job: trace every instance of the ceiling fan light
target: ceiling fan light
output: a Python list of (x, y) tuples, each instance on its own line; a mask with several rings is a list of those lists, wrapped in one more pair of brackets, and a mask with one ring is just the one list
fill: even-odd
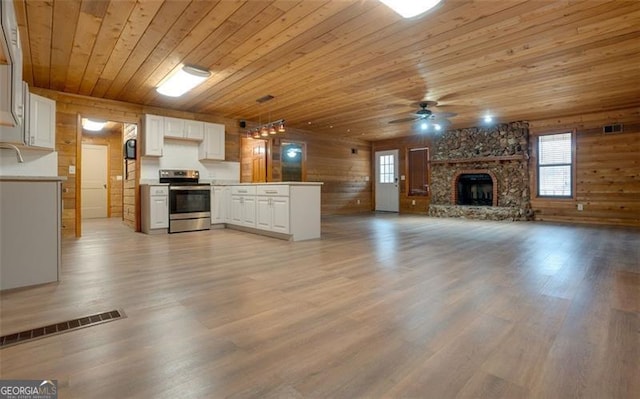
[(384, 4), (400, 15), (404, 18), (411, 18), (424, 13), (429, 10), (436, 6), (441, 0), (379, 0)]
[(435, 125), (434, 123), (434, 128), (436, 131), (440, 131), (442, 128), (442, 126), (441, 125), (436, 123)]
[(92, 131), (96, 132), (101, 131), (104, 127), (106, 125), (107, 121), (101, 120), (94, 120), (86, 118), (82, 118), (82, 126), (84, 130)]
[(420, 128), (424, 131), (426, 131), (428, 127), (428, 126), (427, 122), (422, 122), (420, 126)]
[(162, 82), (156, 89), (157, 92), (163, 95), (171, 97), (177, 97), (181, 96), (203, 82), (211, 76), (211, 71), (201, 69), (191, 66), (183, 65), (177, 72), (171, 75)]

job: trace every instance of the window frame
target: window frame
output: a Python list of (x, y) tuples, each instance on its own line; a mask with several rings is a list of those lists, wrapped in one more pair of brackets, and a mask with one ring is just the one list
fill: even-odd
[[(406, 193), (407, 197), (430, 197), (431, 194), (430, 189), (430, 151), (429, 147), (423, 146), (418, 147), (408, 147), (406, 150), (406, 173), (407, 177), (406, 182)], [(425, 194), (412, 193), (412, 184), (411, 153), (417, 151), (425, 151), (425, 166), (426, 168), (424, 172)]]
[[(576, 129), (562, 131), (561, 132), (555, 131), (537, 135), (535, 139), (536, 153), (536, 191), (535, 189), (536, 198), (554, 200), (574, 200), (576, 195)], [(560, 135), (563, 134), (570, 134), (571, 140), (571, 163), (554, 164), (540, 165), (540, 138), (546, 136)], [(571, 180), (570, 183), (570, 195), (545, 195), (540, 193), (540, 187), (541, 169), (545, 167), (556, 167), (558, 166), (569, 166), (570, 170), (569, 175)]]

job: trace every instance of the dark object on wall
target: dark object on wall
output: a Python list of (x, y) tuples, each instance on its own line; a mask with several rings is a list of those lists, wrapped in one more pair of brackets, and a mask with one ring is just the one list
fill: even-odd
[(246, 128), (246, 121), (244, 120), (240, 120), (239, 123), (239, 127), (242, 128)]
[(610, 124), (612, 125), (607, 125), (603, 126), (603, 133), (608, 134), (615, 133), (619, 133), (623, 132), (623, 125), (621, 124)]
[(125, 142), (124, 147), (124, 159), (127, 160), (135, 160), (136, 158), (136, 139), (130, 139)]

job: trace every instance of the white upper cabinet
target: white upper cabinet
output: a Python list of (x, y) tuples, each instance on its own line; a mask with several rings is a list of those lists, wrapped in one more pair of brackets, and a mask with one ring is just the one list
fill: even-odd
[(163, 142), (164, 120), (165, 118), (161, 116), (146, 114), (144, 119), (141, 156), (150, 156), (159, 157), (163, 155)]
[(204, 122), (170, 117), (164, 117), (164, 137), (169, 138), (182, 139), (198, 141), (202, 141), (204, 136)]
[(0, 125), (4, 126), (13, 127), (18, 126), (23, 123), (24, 113), (24, 101), (22, 97), (22, 52), (20, 44), (18, 27), (12, 1), (2, 1), (0, 4), (0, 20), (2, 33), (0, 31), (0, 46), (3, 62), (0, 66)]
[(225, 160), (225, 126), (221, 124), (205, 123), (204, 126), (204, 137), (199, 146), (199, 160)]
[(29, 94), (29, 115), (28, 120), (25, 126), (25, 135), (28, 139), (28, 145), (45, 149), (55, 149), (56, 106), (55, 101), (35, 94)]

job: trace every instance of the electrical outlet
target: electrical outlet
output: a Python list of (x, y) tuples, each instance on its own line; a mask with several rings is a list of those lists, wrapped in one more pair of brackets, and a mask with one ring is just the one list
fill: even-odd
[(414, 200), (412, 200), (412, 205), (416, 206), (414, 205), (416, 205), (416, 201)]
[(579, 211), (583, 211), (584, 207), (583, 204), (579, 203), (578, 205), (577, 203), (577, 210)]
[(357, 199), (356, 203), (359, 205), (360, 203), (360, 199)]

